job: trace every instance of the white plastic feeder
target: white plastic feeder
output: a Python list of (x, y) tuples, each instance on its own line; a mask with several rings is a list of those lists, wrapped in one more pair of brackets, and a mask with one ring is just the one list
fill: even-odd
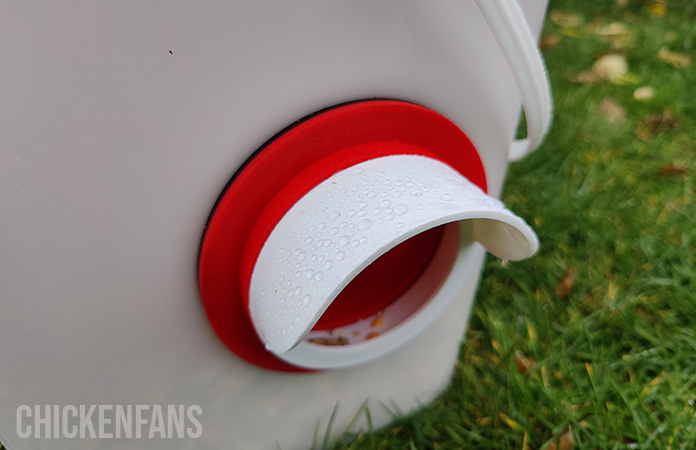
[[(339, 431), (368, 399), (376, 426), (390, 419), (377, 405), (395, 403), (404, 412), (432, 399), (449, 380), (481, 268), (484, 250), (513, 262), (533, 255), (539, 246), (532, 228), (497, 200), (509, 159), (519, 159), (539, 145), (548, 127), (551, 113), (547, 79), (535, 45), (546, 2), (499, 0), (472, 2), (391, 0), (355, 3), (238, 1), (179, 4), (152, 2), (18, 4), (0, 14), (0, 51), (8, 69), (2, 89), (0, 284), (4, 337), (0, 346), (0, 440), (10, 448), (277, 448), (308, 448), (318, 420), (323, 430), (337, 402), (340, 406), (334, 426)], [(77, 439), (55, 432), (51, 439), (24, 436), (19, 409), (24, 405), (182, 405), (200, 405), (202, 435), (177, 439)], [(513, 142), (521, 101), (529, 124), (527, 141)]]

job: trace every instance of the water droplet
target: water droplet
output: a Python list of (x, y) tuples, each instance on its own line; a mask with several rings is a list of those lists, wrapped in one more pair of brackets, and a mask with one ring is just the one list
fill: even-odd
[(404, 227), (404, 223), (402, 222), (398, 222), (400, 223), (397, 223), (396, 227), (399, 228), (399, 229)]
[(354, 167), (353, 171), (353, 175), (362, 175), (364, 172), (365, 171), (363, 167), (357, 166), (358, 167)]
[(302, 292), (302, 287), (298, 286), (297, 286), (294, 291), (296, 295), (300, 295)]
[(319, 239), (316, 244), (317, 247), (322, 247), (324, 244), (324, 240), (320, 239)]
[(452, 200), (452, 196), (449, 194), (443, 194), (439, 197), (444, 201), (450, 201)]
[(379, 206), (382, 208), (387, 208), (391, 206), (391, 202), (388, 200), (384, 200), (380, 202)]
[(360, 202), (358, 206), (359, 206), (360, 209), (363, 209), (367, 207), (368, 206), (367, 202), (361, 201), (363, 202)]
[(398, 203), (400, 204), (395, 205), (394, 210), (393, 210), (395, 214), (400, 215), (406, 214), (408, 211), (408, 206), (402, 203)]
[(335, 220), (339, 218), (341, 216), (340, 212), (336, 211), (334, 211), (330, 216), (331, 220)]
[(419, 204), (416, 209), (420, 211), (422, 211), (424, 209), (424, 205), (420, 204)]
[(365, 231), (369, 229), (372, 225), (372, 221), (369, 219), (362, 219), (358, 224), (358, 229), (361, 231)]
[(339, 260), (339, 261), (344, 259), (345, 257), (345, 253), (342, 251), (338, 251), (336, 255), (336, 259)]
[(313, 298), (309, 295), (305, 295), (303, 299), (303, 304), (305, 305), (309, 305), (311, 303), (312, 299)]
[(300, 278), (302, 274), (301, 271), (297, 271), (295, 275), (296, 275), (297, 278)]
[(321, 230), (325, 229), (327, 225), (326, 224), (325, 222), (321, 222), (318, 227)]
[(381, 214), (382, 211), (381, 208), (377, 207), (378, 208), (374, 208), (372, 212), (374, 214), (372, 215), (377, 215)]
[(366, 215), (366, 211), (364, 210), (362, 210), (358, 212), (358, 216), (360, 217), (364, 217)]
[(397, 198), (401, 197), (401, 193), (402, 192), (396, 191), (392, 193), (392, 197), (394, 198)]
[(307, 256), (306, 252), (302, 252), (298, 255), (298, 259), (301, 261), (305, 260)]
[(323, 278), (323, 271), (322, 273), (321, 271), (316, 273), (314, 279), (317, 281), (321, 281)]
[(386, 221), (389, 221), (393, 220), (394, 216), (393, 214), (388, 214), (384, 216), (384, 220)]
[(354, 210), (350, 210), (348, 213), (348, 217), (354, 217), (356, 215), (356, 211)]
[(318, 255), (314, 254), (310, 257), (310, 261), (315, 261), (317, 260), (317, 256)]
[(423, 195), (423, 191), (420, 189), (414, 189), (411, 191), (411, 195), (417, 197), (422, 197)]
[(330, 230), (330, 232), (332, 235), (336, 235), (338, 232), (338, 228), (334, 227)]
[[(298, 256), (301, 251), (299, 248), (296, 248), (294, 251), (294, 255), (297, 256)], [(274, 251), (275, 253), (275, 248)]]
[(281, 333), (284, 337), (287, 333), (287, 330), (284, 326), (281, 330)]
[(355, 248), (357, 248), (360, 244), (361, 243), (357, 240), (355, 240), (351, 242), (351, 246)]
[(301, 322), (302, 317), (300, 317), (302, 316), (298, 314), (295, 319), (297, 323)]
[(291, 323), (289, 326), (289, 328), (292, 332), (295, 328), (295, 325)]
[(306, 244), (311, 244), (313, 242), (313, 238), (311, 237), (307, 237), (305, 241)]
[(373, 191), (369, 191), (366, 196), (368, 198), (375, 198), (377, 194)]
[(312, 269), (308, 269), (306, 272), (307, 279), (308, 278), (312, 278), (314, 275), (314, 270)]
[(324, 264), (324, 268), (328, 270), (329, 268), (330, 270), (333, 266), (333, 261), (329, 260), (327, 260)]
[(365, 244), (367, 241), (368, 240), (367, 237), (364, 236), (360, 238), (360, 242), (361, 244)]
[(440, 187), (440, 183), (436, 181), (432, 180), (427, 183), (427, 185), (431, 188), (436, 189)]
[(345, 246), (349, 244), (350, 242), (350, 237), (346, 235), (345, 235), (340, 238), (339, 243), (340, 245)]

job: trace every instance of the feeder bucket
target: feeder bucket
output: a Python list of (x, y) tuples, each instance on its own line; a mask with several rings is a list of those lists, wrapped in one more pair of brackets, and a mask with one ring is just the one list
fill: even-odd
[[(509, 162), (523, 157), (540, 144), (550, 124), (551, 104), (545, 70), (536, 45), (546, 7), (545, 1), (382, 0), (365, 2), (283, 1), (122, 2), (23, 2), (0, 12), (0, 54), (4, 63), (0, 113), (0, 304), (3, 321), (0, 348), (0, 442), (13, 449), (309, 448), (316, 427), (341, 431), (365, 405), (375, 427), (389, 422), (384, 403), (408, 412), (433, 399), (449, 381), (468, 317), (486, 251), (511, 262), (531, 257), (540, 245), (532, 228), (498, 199)], [(521, 108), (526, 116), (527, 139), (514, 140)]]

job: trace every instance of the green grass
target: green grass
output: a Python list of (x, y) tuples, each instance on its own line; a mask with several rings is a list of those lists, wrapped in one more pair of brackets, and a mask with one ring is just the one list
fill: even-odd
[[(607, 0), (586, 2), (552, 1), (549, 10), (571, 14), (571, 24), (548, 20), (543, 36), (557, 35), (561, 41), (544, 51), (554, 88), (555, 124), (544, 145), (535, 154), (511, 166), (504, 196), (507, 205), (531, 222), (539, 235), (542, 248), (533, 259), (505, 266), (493, 257), (488, 258), (466, 338), (450, 387), (431, 406), (401, 418), (382, 430), (344, 436), (332, 445), (338, 449), (696, 449), (696, 102), (696, 64), (676, 69), (657, 56), (661, 48), (696, 57), (696, 1), (668, 1), (665, 15), (660, 15), (660, 4), (644, 1), (622, 5)], [(596, 59), (611, 52), (625, 56), (630, 72), (616, 82), (577, 83), (577, 74), (590, 70)], [(615, 21), (624, 24), (631, 42), (615, 48), (592, 30)], [(570, 267), (575, 269), (575, 282), (564, 299), (555, 290)], [(624, 109), (623, 117), (602, 115), (600, 105), (607, 98)], [(648, 85), (656, 90), (653, 99), (638, 101), (632, 96), (637, 87)], [(527, 361), (531, 368), (522, 374), (514, 359)], [(651, 124), (643, 140), (637, 136)], [(661, 124), (657, 118), (669, 111)]]

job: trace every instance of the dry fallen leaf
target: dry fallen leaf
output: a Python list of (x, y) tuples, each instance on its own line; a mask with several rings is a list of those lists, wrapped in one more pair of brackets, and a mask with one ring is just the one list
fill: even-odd
[(551, 34), (541, 39), (539, 46), (541, 49), (554, 47), (555, 46), (560, 43), (562, 39), (560, 35), (556, 34)]
[(563, 278), (556, 288), (554, 293), (560, 298), (566, 298), (569, 294), (574, 286), (576, 269), (574, 267), (570, 267), (566, 272)]
[(633, 35), (627, 26), (620, 22), (611, 22), (610, 24), (598, 27), (594, 31), (595, 34), (599, 36), (601, 40), (609, 44), (616, 49), (620, 49), (628, 47), (633, 41)]
[(669, 163), (660, 168), (659, 173), (662, 175), (670, 175), (672, 176), (677, 175), (685, 175), (689, 173), (689, 169), (681, 165), (675, 164), (673, 163)]
[(554, 437), (550, 444), (547, 448), (547, 450), (572, 450), (574, 447), (574, 439), (570, 430), (566, 430), (560, 437), (556, 438)]
[(524, 373), (531, 369), (535, 368), (537, 366), (537, 362), (533, 359), (522, 356), (517, 353), (516, 352), (514, 356), (515, 360), (515, 364), (516, 368), (519, 373)]
[(665, 62), (673, 67), (678, 68), (683, 68), (691, 66), (693, 63), (693, 58), (687, 54), (676, 52), (671, 51), (665, 47), (662, 47), (658, 53), (658, 57)]
[(656, 134), (665, 130), (677, 127), (679, 123), (677, 119), (673, 117), (671, 110), (667, 109), (666, 108), (663, 114), (655, 114), (646, 116), (637, 126), (636, 131), (637, 136), (644, 142), (649, 142), (654, 136)]
[(573, 81), (585, 84), (591, 84), (599, 81), (603, 81), (607, 80), (614, 83), (618, 83), (628, 76), (628, 64), (624, 55), (616, 54), (609, 54), (603, 56), (596, 61), (591, 69), (580, 73)]
[(599, 78), (595, 73), (591, 71), (585, 71), (578, 74), (572, 81), (583, 84), (592, 84), (601, 80)]
[(599, 113), (603, 116), (608, 119), (609, 122), (616, 123), (621, 123), (626, 121), (626, 112), (624, 108), (620, 106), (617, 102), (612, 99), (608, 98), (604, 98), (601, 102), (598, 108)]
[(667, 0), (652, 0), (648, 8), (648, 11), (650, 15), (657, 17), (662, 17), (665, 15), (667, 7)]
[(650, 86), (641, 86), (635, 90), (633, 96), (636, 100), (641, 101), (649, 100), (653, 98), (655, 94), (654, 88)]
[(618, 79), (625, 75), (628, 71), (628, 65), (625, 56), (618, 54), (608, 54), (598, 59), (593, 66), (592, 71), (601, 79), (613, 81)]
[(582, 18), (577, 14), (567, 13), (557, 10), (550, 12), (549, 17), (552, 22), (563, 27), (576, 27), (582, 25)]

